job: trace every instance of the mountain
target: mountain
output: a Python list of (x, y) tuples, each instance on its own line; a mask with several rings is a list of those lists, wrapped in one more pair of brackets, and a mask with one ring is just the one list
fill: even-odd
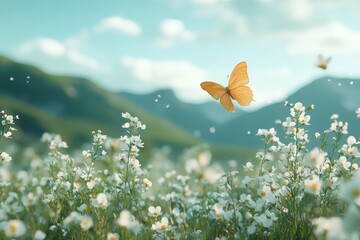
[(201, 104), (193, 104), (184, 102), (178, 99), (172, 90), (168, 89), (164, 89), (162, 90), (158, 90), (154, 92), (145, 94), (138, 94), (126, 92), (120, 92), (119, 95), (123, 98), (135, 104), (140, 108), (168, 120), (191, 133), (199, 135), (204, 139), (209, 138), (210, 133), (209, 129), (213, 126), (216, 130), (216, 127), (231, 120), (246, 114), (246, 112), (239, 110), (233, 113), (229, 113), (225, 112), (221, 105), (215, 102), (208, 102)]
[[(255, 147), (261, 147), (261, 139), (255, 135), (259, 128), (269, 128), (275, 126), (274, 122), (278, 119), (283, 120), (289, 115), (289, 109), (284, 108), (284, 101), (286, 100), (292, 103), (301, 102), (306, 106), (315, 105), (315, 110), (308, 113), (311, 115), (311, 125), (307, 127), (313, 133), (317, 131), (321, 132), (331, 125), (330, 116), (335, 113), (339, 114), (342, 120), (349, 122), (349, 131), (353, 134), (360, 136), (360, 128), (357, 128), (359, 119), (356, 119), (355, 112), (356, 108), (360, 106), (360, 80), (356, 79), (342, 78), (324, 77), (314, 81), (295, 92), (279, 103), (268, 105), (254, 112), (245, 112), (237, 109), (234, 114), (226, 112), (219, 103), (214, 102), (210, 102), (202, 104), (196, 104), (186, 103), (178, 100), (171, 90), (159, 90), (152, 93), (144, 94), (138, 94), (122, 92), (120, 96), (134, 103), (145, 111), (149, 111), (170, 121), (188, 131), (200, 135), (201, 133), (201, 138), (209, 142), (223, 145), (236, 147), (240, 146)], [(208, 132), (210, 127), (215, 128), (215, 133)]]
[[(216, 101), (200, 104), (181, 102), (171, 90), (159, 90), (152, 93), (140, 94), (124, 92), (116, 93), (101, 88), (89, 80), (83, 78), (67, 76), (59, 76), (46, 73), (35, 67), (29, 65), (18, 63), (0, 56), (0, 108), (21, 116), (19, 124), (21, 139), (38, 139), (43, 132), (51, 132), (60, 133), (70, 146), (79, 147), (85, 142), (91, 141), (90, 131), (100, 129), (106, 134), (116, 138), (123, 133), (121, 126), (123, 122), (121, 118), (121, 112), (129, 112), (148, 125), (142, 136), (146, 146), (147, 155), (155, 146), (170, 145), (178, 149), (182, 149), (203, 142), (210, 143), (216, 156), (230, 157), (249, 156), (253, 151), (261, 146), (262, 142), (255, 134), (259, 128), (269, 128), (274, 126), (275, 119), (285, 120), (290, 111), (284, 107), (282, 102), (271, 104), (253, 112), (243, 112), (239, 110), (233, 114), (226, 112)], [(298, 90), (285, 99), (293, 103), (300, 101), (307, 105), (315, 104), (315, 110), (309, 112), (311, 119), (309, 128), (312, 135), (316, 131), (321, 132), (330, 126), (330, 116), (334, 113), (340, 114), (340, 120), (349, 122), (349, 132), (357, 137), (360, 136), (359, 119), (356, 118), (355, 111), (360, 105), (360, 80), (328, 77), (316, 80)]]
[(99, 87), (87, 79), (75, 77), (51, 75), (46, 73), (35, 67), (29, 65), (18, 63), (4, 57), (0, 57), (0, 108), (10, 113), (19, 115), (18, 126), (22, 139), (39, 139), (43, 132), (51, 132), (60, 133), (70, 146), (79, 147), (84, 143), (91, 141), (91, 131), (101, 129), (103, 133), (118, 138), (124, 132), (120, 126), (124, 123), (121, 117), (121, 112), (129, 112), (148, 125), (142, 136), (146, 146), (145, 150), (151, 151), (154, 146), (166, 144), (182, 147), (188, 147), (200, 142), (190, 134), (184, 131), (179, 127), (164, 119), (148, 112), (143, 111), (134, 104), (126, 100), (117, 94), (106, 90)]
[[(276, 103), (232, 120), (223, 125), (215, 135), (210, 135), (209, 142), (216, 142), (220, 138), (223, 144), (236, 146), (240, 145), (245, 146), (250, 146), (259, 145), (259, 138), (255, 135), (258, 128), (269, 128), (274, 126), (275, 120), (279, 119), (284, 121), (289, 114), (289, 110), (284, 109), (284, 101), (286, 100), (291, 103), (302, 102), (306, 107), (314, 103), (315, 109), (307, 113), (311, 116), (310, 126), (308, 126), (309, 132), (313, 134), (317, 131), (321, 133), (329, 127), (331, 122), (330, 117), (334, 113), (339, 114), (341, 120), (349, 123), (349, 133), (358, 137), (360, 136), (359, 119), (356, 118), (355, 110), (360, 106), (360, 79), (337, 78), (329, 77), (324, 77), (314, 81), (295, 92), (282, 102)], [(249, 130), (251, 134), (246, 134)]]

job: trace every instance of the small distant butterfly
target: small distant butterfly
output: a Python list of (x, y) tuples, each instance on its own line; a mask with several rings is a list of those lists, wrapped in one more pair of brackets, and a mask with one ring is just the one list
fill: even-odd
[(315, 65), (315, 66), (324, 70), (326, 70), (331, 59), (331, 57), (330, 57), (326, 59), (321, 55), (323, 54), (319, 54), (318, 59)]
[(217, 100), (221, 99), (220, 100), (221, 105), (229, 112), (235, 112), (235, 107), (231, 99), (235, 100), (242, 106), (248, 106), (253, 99), (253, 91), (247, 86), (243, 86), (249, 83), (247, 71), (247, 66), (246, 62), (240, 62), (234, 69), (231, 74), (229, 80), (228, 86), (224, 87), (219, 84), (212, 82), (206, 81), (208, 82), (202, 82), (200, 86), (214, 98)]

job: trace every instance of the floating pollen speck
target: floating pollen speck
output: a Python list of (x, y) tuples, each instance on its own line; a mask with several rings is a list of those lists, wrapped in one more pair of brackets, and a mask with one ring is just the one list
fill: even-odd
[(29, 81), (26, 81), (27, 84), (29, 84)]
[(247, 134), (250, 135), (251, 133), (251, 131), (247, 131)]
[(332, 81), (330, 80), (332, 79), (328, 79), (328, 82)]
[(159, 98), (161, 98), (161, 95), (159, 94), (156, 96)]
[(10, 77), (10, 81), (14, 81), (14, 78), (12, 77)]
[(343, 84), (339, 83), (338, 82), (338, 86), (341, 86)]
[(193, 133), (195, 137), (200, 137), (201, 135), (201, 131), (199, 130), (195, 130)]
[(27, 76), (27, 79), (30, 79), (30, 76)]
[(211, 132), (209, 133), (215, 133), (216, 131), (215, 127), (210, 127), (209, 131)]
[(350, 85), (353, 85), (355, 83), (352, 81), (351, 80)]
[(155, 102), (158, 102), (160, 100), (156, 99), (155, 98)]
[(167, 103), (166, 108), (169, 108), (171, 106), (168, 104)]

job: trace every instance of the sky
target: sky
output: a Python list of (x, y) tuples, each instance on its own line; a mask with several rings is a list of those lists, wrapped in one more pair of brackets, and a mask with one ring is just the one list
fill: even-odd
[[(116, 91), (127, 91), (143, 93), (165, 88), (173, 89), (176, 95), (184, 101), (196, 103), (210, 101), (211, 97), (199, 87), (202, 81), (213, 81), (227, 86), (228, 77), (235, 65), (243, 60), (248, 64), (249, 86), (253, 89), (255, 101), (249, 109), (256, 109), (267, 104), (285, 99), (288, 95), (317, 78), (326, 76), (349, 77), (360, 77), (360, 1), (356, 0), (136, 0), (130, 1), (108, 0), (70, 0), (54, 1), (32, 0), (0, 0), (0, 54), (22, 62), (33, 64), (51, 73), (81, 76), (87, 77), (105, 88)], [(332, 58), (327, 71), (314, 67), (319, 53)]]

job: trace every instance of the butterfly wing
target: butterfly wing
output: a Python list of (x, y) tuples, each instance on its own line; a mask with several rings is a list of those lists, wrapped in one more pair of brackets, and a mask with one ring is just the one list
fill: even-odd
[(225, 88), (219, 84), (212, 82), (202, 82), (200, 85), (202, 88), (204, 90), (210, 94), (211, 96), (217, 100), (219, 100), (226, 92)]
[(230, 90), (230, 93), (233, 98), (242, 106), (248, 106), (251, 102), (253, 99), (253, 93), (249, 86), (241, 86), (234, 89)]
[(230, 90), (233, 89), (243, 86), (249, 83), (249, 80), (247, 72), (247, 66), (246, 62), (240, 62), (240, 63), (236, 65), (236, 66), (232, 72), (229, 79), (228, 87)]
[(220, 100), (221, 105), (228, 111), (230, 112), (234, 112), (235, 110), (234, 104), (233, 104), (229, 94), (225, 92), (221, 97)]
[(249, 80), (247, 72), (247, 66), (246, 62), (240, 62), (234, 69), (230, 77), (228, 87), (230, 91), (231, 97), (235, 99), (241, 106), (248, 106), (253, 99), (253, 93), (251, 89), (247, 86), (243, 86), (249, 83)]
[(331, 57), (330, 57), (326, 59), (321, 55), (323, 54), (319, 54), (318, 59), (315, 65), (320, 68), (326, 70), (331, 59)]

